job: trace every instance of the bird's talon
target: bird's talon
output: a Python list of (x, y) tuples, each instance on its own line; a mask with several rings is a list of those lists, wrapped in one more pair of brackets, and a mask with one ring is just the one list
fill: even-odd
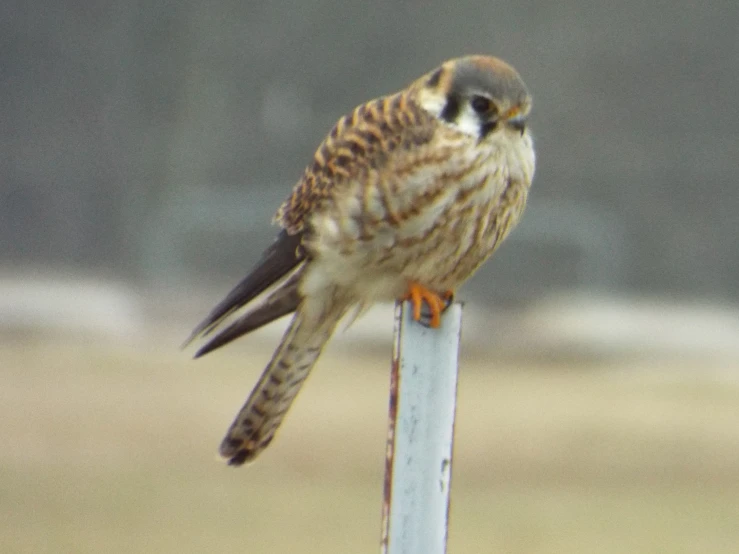
[(454, 300), (454, 291), (450, 290), (446, 290), (441, 296), (444, 303), (442, 310), (444, 312), (453, 304)]
[(410, 282), (408, 292), (403, 299), (410, 300), (413, 307), (413, 319), (426, 327), (437, 328), (441, 326), (441, 315), (451, 304), (453, 297), (453, 291), (447, 291), (440, 295), (415, 282)]

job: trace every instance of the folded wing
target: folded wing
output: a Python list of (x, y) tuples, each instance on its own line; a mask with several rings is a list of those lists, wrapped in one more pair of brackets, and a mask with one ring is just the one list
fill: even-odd
[[(194, 356), (199, 357), (244, 335), (276, 319), (296, 310), (300, 302), (298, 287), (299, 278), (305, 264), (305, 255), (301, 247), (302, 233), (291, 234), (283, 230), (272, 245), (268, 248), (256, 266), (211, 312), (194, 330), (185, 345), (198, 338), (206, 337), (221, 328)], [(244, 307), (246, 311), (233, 321), (231, 317)], [(265, 297), (255, 302), (265, 292)], [(232, 320), (230, 324), (225, 325), (228, 320)]]

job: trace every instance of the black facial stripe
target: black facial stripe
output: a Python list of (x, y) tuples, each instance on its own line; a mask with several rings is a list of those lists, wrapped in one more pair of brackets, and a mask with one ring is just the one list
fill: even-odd
[(480, 127), (480, 137), (481, 139), (487, 136), (491, 132), (496, 129), (498, 124), (498, 120), (491, 120), (487, 121), (482, 121)]
[(447, 98), (447, 102), (442, 111), (440, 117), (450, 123), (455, 122), (459, 114), (461, 107), (460, 97), (455, 94), (450, 94)]

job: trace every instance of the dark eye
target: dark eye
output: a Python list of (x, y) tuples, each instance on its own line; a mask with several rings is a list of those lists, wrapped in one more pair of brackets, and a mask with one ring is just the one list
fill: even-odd
[(474, 111), (480, 114), (487, 114), (494, 111), (494, 106), (491, 100), (483, 96), (478, 96), (471, 97), (471, 105)]

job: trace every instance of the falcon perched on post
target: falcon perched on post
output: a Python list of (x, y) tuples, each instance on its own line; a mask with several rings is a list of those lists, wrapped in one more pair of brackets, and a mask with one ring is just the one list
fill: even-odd
[(194, 331), (191, 339), (214, 335), (196, 354), (196, 358), (291, 312), (294, 316), (276, 352), (222, 441), (220, 452), (234, 466), (252, 460), (269, 444), (306, 377), (342, 316), (352, 309), (362, 309), (375, 302), (409, 299), (419, 322), (428, 313), (426, 324), (436, 328), (454, 290), (485, 261), (521, 218), (534, 172), (535, 156), (526, 124), (532, 100), (518, 73), (503, 61), (489, 56), (469, 56), (448, 61), (396, 93), (369, 101), (340, 119), (320, 146), (288, 199), (281, 205), (274, 219), (283, 229), (255, 267)]

